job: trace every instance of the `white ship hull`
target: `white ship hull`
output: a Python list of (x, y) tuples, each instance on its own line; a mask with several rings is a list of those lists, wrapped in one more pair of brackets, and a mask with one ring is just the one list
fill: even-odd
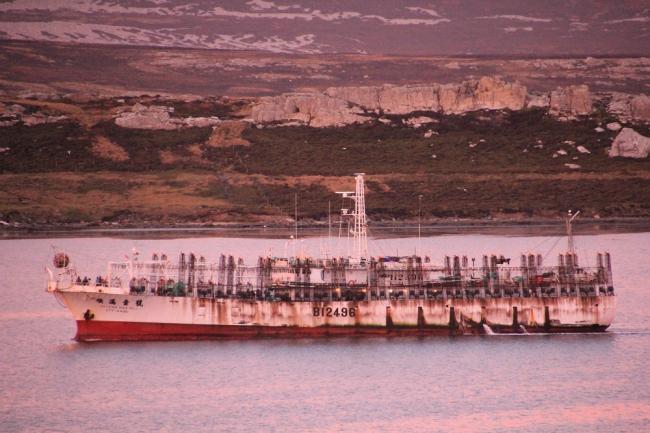
[(55, 290), (54, 294), (66, 304), (77, 323), (77, 340), (147, 340), (233, 338), (269, 336), (303, 337), (307, 336), (372, 335), (483, 334), (488, 329), (494, 333), (579, 332), (604, 331), (614, 320), (616, 305), (616, 296), (549, 297), (476, 299), (428, 299), (312, 302), (306, 301), (296, 302), (156, 296), (103, 293), (73, 290)]

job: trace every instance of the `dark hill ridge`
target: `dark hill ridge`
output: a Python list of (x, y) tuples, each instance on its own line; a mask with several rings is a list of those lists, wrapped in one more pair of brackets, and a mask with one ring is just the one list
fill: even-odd
[(0, 39), (65, 42), (87, 44), (146, 46), (263, 51), (281, 53), (360, 53), (417, 56), (490, 55), (582, 56), (595, 55), (650, 55), (650, 47), (647, 43), (650, 23), (649, 1), (605, 2), (596, 0), (568, 1), (551, 0), (540, 2), (466, 0), (462, 2), (412, 0), (406, 3), (400, 0), (368, 1), (323, 1), (311, 0), (287, 1), (191, 1), (172, 0), (149, 2), (85, 0), (70, 2), (14, 0), (0, 2)]
[(211, 96), (256, 97), (292, 92), (323, 91), (330, 87), (394, 84), (452, 83), (483, 76), (499, 76), (509, 82), (518, 81), (532, 91), (550, 91), (559, 86), (586, 84), (593, 91), (648, 93), (650, 72), (650, 57), (621, 57), (620, 53), (610, 57), (534, 57), (532, 53), (511, 57), (485, 56), (425, 57), (347, 54), (329, 54), (319, 55), (270, 53), (266, 52), (95, 45), (83, 45), (55, 42), (0, 41), (0, 91), (13, 95), (22, 94), (75, 95), (80, 98), (93, 99), (109, 96), (172, 94), (181, 99)]

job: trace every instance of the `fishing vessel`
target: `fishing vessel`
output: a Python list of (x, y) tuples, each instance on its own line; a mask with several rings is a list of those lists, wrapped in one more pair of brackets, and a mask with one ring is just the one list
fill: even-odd
[(514, 266), (513, 259), (496, 253), (478, 257), (446, 256), (437, 264), (429, 257), (416, 254), (405, 256), (373, 256), (368, 254), (368, 237), (363, 172), (355, 175), (355, 190), (337, 193), (352, 204), (341, 212), (341, 220), (346, 222), (351, 242), (350, 254), (343, 257), (261, 256), (251, 266), (233, 254), (222, 254), (214, 264), (193, 253), (181, 253), (176, 261), (163, 253), (155, 253), (145, 259), (135, 250), (122, 261), (108, 263), (106, 275), (83, 279), (66, 252), (56, 252), (46, 289), (70, 310), (77, 325), (76, 339), (80, 341), (111, 340), (155, 340), (284, 337), (438, 335), (464, 335), (516, 333), (604, 332), (614, 320), (616, 305), (610, 253), (596, 252), (596, 267), (580, 266), (573, 239), (572, 222), (578, 214), (569, 214), (566, 220), (567, 250), (558, 255), (556, 265), (547, 266), (541, 253), (522, 254)]

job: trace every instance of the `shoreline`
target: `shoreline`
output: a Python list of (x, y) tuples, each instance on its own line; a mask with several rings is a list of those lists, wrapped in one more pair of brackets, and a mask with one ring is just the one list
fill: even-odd
[[(237, 222), (235, 223), (184, 223), (161, 225), (136, 223), (108, 224), (68, 224), (0, 226), (0, 239), (87, 237), (150, 238), (224, 237), (242, 237), (285, 238), (293, 234), (296, 228), (291, 224), (268, 224)], [(542, 236), (563, 235), (565, 231), (564, 220), (531, 218), (527, 220), (445, 219), (423, 221), (418, 229), (418, 221), (379, 221), (369, 224), (369, 236), (375, 238), (411, 237), (418, 235), (418, 230), (424, 236), (463, 234), (514, 236)], [(650, 232), (650, 218), (586, 218), (573, 222), (576, 235), (588, 235), (612, 233), (627, 233)], [(308, 221), (298, 225), (301, 237), (316, 237), (328, 235), (328, 225), (324, 222)], [(332, 236), (338, 235), (339, 227), (333, 223), (331, 229)]]

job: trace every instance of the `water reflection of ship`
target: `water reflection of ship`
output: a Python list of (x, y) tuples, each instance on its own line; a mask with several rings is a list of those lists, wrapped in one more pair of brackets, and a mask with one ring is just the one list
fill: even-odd
[(109, 262), (107, 276), (91, 280), (80, 280), (67, 255), (60, 253), (55, 256), (56, 273), (51, 271), (47, 289), (65, 303), (77, 321), (77, 340), (124, 340), (234, 338), (265, 336), (325, 336), (402, 335), (579, 332), (604, 331), (614, 320), (616, 302), (612, 281), (611, 261), (609, 253), (597, 253), (595, 267), (580, 267), (574, 245), (572, 223), (577, 214), (568, 216), (566, 224), (568, 241), (566, 253), (559, 254), (557, 266), (545, 266), (543, 254), (521, 254), (519, 266), (511, 266), (511, 259), (501, 255), (483, 255), (478, 265), (466, 256), (445, 256), (441, 265), (417, 254), (406, 256), (369, 256), (363, 174), (357, 174), (355, 192), (339, 192), (343, 199), (352, 201), (353, 207), (343, 208), (341, 221), (347, 225), (351, 241), (350, 254), (342, 257), (308, 257), (297, 254), (292, 257), (260, 256), (254, 266), (247, 266), (242, 258), (221, 254), (216, 263), (208, 263), (205, 257), (181, 253), (178, 262), (172, 262), (165, 254), (154, 254), (146, 261), (135, 251), (124, 262)]

